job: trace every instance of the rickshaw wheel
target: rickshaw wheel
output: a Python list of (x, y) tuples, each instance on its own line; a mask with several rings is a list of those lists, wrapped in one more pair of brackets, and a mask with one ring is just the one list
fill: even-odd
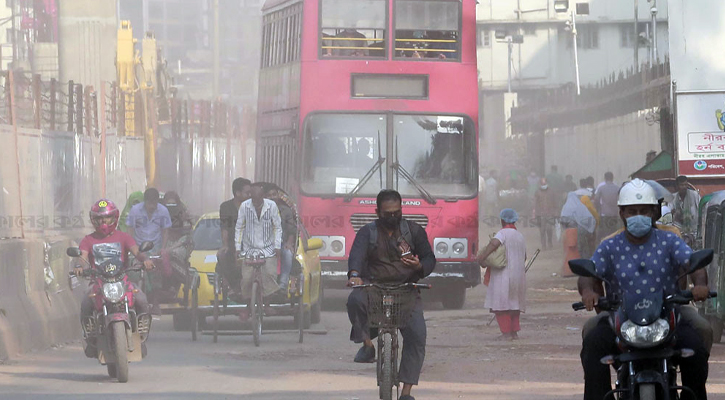
[(219, 288), (221, 283), (221, 279), (220, 279), (218, 274), (214, 274), (214, 283), (213, 318), (213, 342), (217, 344), (218, 336), (218, 329), (219, 309), (220, 305), (219, 296)]
[(197, 333), (199, 324), (198, 309), (198, 286), (194, 285), (191, 290), (191, 327), (192, 341), (197, 341)]

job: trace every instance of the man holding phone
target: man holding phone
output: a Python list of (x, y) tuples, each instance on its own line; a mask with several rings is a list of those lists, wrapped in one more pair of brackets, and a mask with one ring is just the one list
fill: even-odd
[[(402, 199), (399, 193), (393, 190), (383, 190), (378, 195), (376, 213), (379, 219), (359, 229), (349, 254), (348, 287), (370, 282), (390, 284), (416, 282), (432, 273), (437, 263), (424, 229), (414, 222), (403, 219), (402, 208)], [(412, 386), (417, 385), (425, 354), (426, 328), (420, 296), (419, 295), (407, 327), (401, 330), (403, 345), (399, 379), (404, 384), (400, 400), (414, 400), (410, 393)], [(354, 288), (348, 299), (347, 308), (352, 327), (350, 340), (356, 343), (364, 343), (353, 360), (362, 363), (372, 363), (375, 358), (375, 350), (372, 340), (377, 334), (370, 331), (367, 316), (368, 301), (366, 291)]]

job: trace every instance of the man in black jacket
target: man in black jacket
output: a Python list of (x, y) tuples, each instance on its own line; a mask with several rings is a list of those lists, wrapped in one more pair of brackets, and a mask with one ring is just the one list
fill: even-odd
[[(369, 282), (394, 284), (399, 283), (416, 282), (432, 273), (437, 263), (424, 229), (413, 221), (402, 220), (402, 199), (399, 193), (393, 190), (383, 190), (378, 194), (376, 212), (379, 219), (361, 228), (357, 234), (351, 249), (349, 258), (348, 287)], [(420, 296), (419, 295), (408, 324), (401, 332), (403, 339), (403, 347), (399, 378), (404, 385), (400, 400), (415, 400), (410, 394), (413, 385), (417, 385), (425, 356), (426, 328)], [(367, 293), (361, 289), (353, 289), (348, 299), (347, 308), (352, 327), (350, 340), (356, 343), (363, 343), (355, 358), (355, 362), (374, 362), (375, 350), (371, 339), (376, 335), (370, 332), (367, 315)]]

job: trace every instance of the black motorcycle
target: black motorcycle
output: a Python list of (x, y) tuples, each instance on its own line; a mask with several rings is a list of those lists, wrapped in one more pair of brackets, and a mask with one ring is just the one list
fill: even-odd
[[(597, 307), (604, 312), (609, 312), (609, 321), (617, 336), (617, 343), (622, 350), (622, 354), (605, 356), (601, 361), (604, 365), (613, 365), (617, 370), (617, 379), (614, 390), (608, 392), (604, 399), (627, 400), (678, 400), (680, 392), (687, 392), (695, 396), (691, 389), (678, 385), (677, 368), (672, 359), (678, 357), (685, 358), (692, 357), (695, 352), (691, 349), (675, 349), (677, 322), (679, 318), (679, 305), (685, 305), (694, 300), (691, 292), (685, 291), (672, 295), (666, 295), (663, 291), (647, 294), (626, 294), (616, 293), (599, 299)], [(597, 275), (595, 265), (590, 259), (570, 260), (569, 265), (573, 273), (580, 276), (600, 279), (613, 288), (615, 286), (602, 277)], [(689, 270), (678, 278), (681, 278), (707, 266), (713, 259), (713, 250), (707, 249), (693, 253), (690, 258)], [(583, 310), (586, 306), (582, 302), (571, 304), (574, 310)], [(709, 297), (716, 297), (717, 293), (711, 292)]]

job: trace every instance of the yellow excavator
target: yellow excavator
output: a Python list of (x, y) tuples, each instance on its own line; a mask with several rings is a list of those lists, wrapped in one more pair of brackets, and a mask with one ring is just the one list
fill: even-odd
[[(142, 42), (142, 53), (135, 48), (137, 40), (133, 38), (133, 33), (130, 21), (124, 20), (120, 25), (117, 35), (117, 50), (116, 59), (118, 87), (121, 93), (122, 111), (120, 118), (123, 124), (123, 128), (120, 133), (126, 136), (144, 136), (145, 164), (147, 180), (147, 187), (156, 187), (156, 130), (159, 124), (158, 118), (159, 112), (158, 105), (167, 105), (166, 86), (170, 82), (169, 75), (160, 61), (156, 40), (152, 32), (147, 32)], [(158, 77), (166, 78), (159, 82)], [(164, 113), (168, 119), (168, 111)]]

